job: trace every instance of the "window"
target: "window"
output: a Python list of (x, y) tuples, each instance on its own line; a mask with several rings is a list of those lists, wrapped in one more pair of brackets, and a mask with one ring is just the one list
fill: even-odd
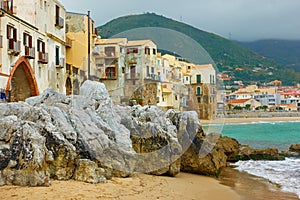
[(44, 1), (44, 10), (47, 11), (47, 1)]
[(186, 81), (189, 81), (189, 77), (186, 77)]
[(154, 67), (151, 67), (151, 74), (154, 74)]
[(55, 52), (55, 59), (56, 63), (55, 61), (56, 65), (57, 65), (61, 64), (59, 63), (60, 59), (59, 52), (60, 54), (60, 48), (57, 46), (56, 45)]
[(45, 43), (43, 41), (39, 40), (37, 40), (37, 50), (38, 52), (45, 53)]
[(64, 21), (62, 17), (60, 17), (60, 7), (57, 5), (56, 4), (55, 11), (55, 26), (58, 28), (62, 28), (64, 25)]
[(153, 49), (153, 55), (156, 55), (156, 49)]
[(127, 48), (127, 54), (138, 53), (138, 48)]
[(201, 103), (201, 97), (197, 97), (198, 104), (199, 103)]
[(150, 55), (150, 48), (148, 47), (145, 48), (145, 53), (146, 55)]
[(201, 93), (201, 87), (197, 87), (196, 92), (197, 95), (200, 95)]
[(25, 47), (27, 47), (31, 48), (32, 46), (32, 36), (26, 33), (23, 33), (23, 43)]
[(199, 73), (196, 77), (197, 81), (197, 83), (201, 83), (201, 75)]
[(115, 47), (111, 46), (109, 47), (105, 47), (104, 50), (106, 56), (115, 56)]
[(147, 77), (150, 77), (150, 70), (149, 66), (146, 66)]
[(17, 29), (10, 25), (7, 25), (7, 39), (14, 39), (12, 40), (17, 41)]

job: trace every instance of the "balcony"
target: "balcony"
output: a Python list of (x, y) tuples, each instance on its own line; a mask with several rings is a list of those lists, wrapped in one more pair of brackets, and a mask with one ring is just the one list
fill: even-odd
[(20, 52), (21, 43), (20, 41), (16, 41), (13, 39), (8, 39), (8, 53), (12, 55), (18, 55), (21, 51)]
[(56, 61), (56, 68), (64, 68), (65, 64), (65, 58), (58, 58), (60, 59)]
[(72, 46), (72, 39), (67, 36), (66, 39), (65, 45), (67, 48), (71, 48)]
[(35, 57), (35, 49), (36, 48), (32, 47), (25, 46), (25, 57), (26, 57), (30, 59), (34, 59)]
[(139, 80), (140, 78), (140, 73), (126, 73), (125, 75), (125, 79), (128, 80)]
[(97, 55), (98, 58), (118, 58), (119, 54), (118, 56), (118, 53), (114, 52), (109, 52), (107, 53), (95, 51), (95, 53), (93, 50), (93, 54), (96, 55)]
[(42, 63), (43, 64), (47, 64), (48, 62), (48, 53), (40, 52), (38, 52), (38, 62)]
[(149, 76), (144, 79), (146, 80), (155, 81), (159, 82), (160, 81), (160, 77), (158, 75), (154, 74), (150, 74)]
[(55, 26), (58, 28), (63, 28), (64, 26), (64, 19), (61, 17), (57, 16), (55, 20)]

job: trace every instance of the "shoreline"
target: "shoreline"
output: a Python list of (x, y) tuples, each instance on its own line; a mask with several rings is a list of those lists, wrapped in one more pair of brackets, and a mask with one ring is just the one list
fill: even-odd
[(290, 200), (299, 200), (296, 194), (284, 192), (282, 192), (278, 186), (269, 182), (265, 179), (248, 174), (244, 172), (240, 172), (229, 167), (223, 169), (219, 178), (216, 178), (182, 172), (175, 177), (157, 176), (142, 174), (136, 174), (127, 178), (114, 178), (106, 183), (93, 184), (71, 180), (65, 181), (60, 181), (54, 180), (50, 187), (32, 187), (10, 186), (0, 186), (1, 199), (30, 199), (34, 200), (45, 199), (75, 199), (79, 200), (98, 199), (114, 199), (131, 200), (135, 199), (146, 200), (154, 200), (158, 199), (169, 200), (179, 200), (183, 199), (190, 200), (221, 200), (225, 199), (236, 200), (240, 199), (247, 200), (261, 200), (265, 199)]
[(200, 120), (201, 124), (205, 125), (214, 124), (238, 124), (247, 123), (252, 124), (250, 123), (268, 122), (300, 122), (300, 117), (277, 117), (261, 118), (255, 117), (257, 118), (219, 118), (211, 120)]

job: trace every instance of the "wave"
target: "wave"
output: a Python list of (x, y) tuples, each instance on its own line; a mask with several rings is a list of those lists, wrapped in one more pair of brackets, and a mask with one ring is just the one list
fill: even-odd
[(281, 190), (285, 192), (291, 192), (297, 194), (300, 199), (300, 186), (299, 182), (300, 178), (300, 159), (292, 158), (287, 158), (282, 161), (252, 161), (254, 160), (246, 161), (240, 161), (235, 163), (237, 170), (246, 172), (253, 175), (265, 178), (273, 183), (281, 185)]

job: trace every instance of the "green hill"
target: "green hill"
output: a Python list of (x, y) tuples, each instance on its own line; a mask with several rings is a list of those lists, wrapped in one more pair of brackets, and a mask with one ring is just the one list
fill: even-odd
[(286, 40), (270, 39), (268, 40), (262, 40), (250, 42), (238, 42), (242, 45), (258, 53), (274, 60), (278, 63), (283, 65), (289, 68), (294, 69), (299, 72), (300, 72), (300, 40)]
[[(237, 43), (221, 37), (215, 34), (206, 32), (181, 22), (176, 21), (153, 13), (146, 13), (148, 14), (132, 15), (126, 16), (115, 19), (97, 28), (99, 35), (103, 38), (108, 38), (125, 31), (137, 28), (146, 27), (159, 27), (174, 30), (182, 33), (190, 37), (199, 43), (210, 55), (215, 62), (220, 72), (221, 71), (229, 71), (233, 79), (231, 80), (242, 80), (246, 83), (257, 82), (261, 83), (268, 82), (275, 79), (279, 79), (283, 81), (284, 84), (292, 84), (299, 80), (300, 80), (300, 75), (293, 72), (293, 70), (283, 70), (281, 65), (272, 60), (260, 55), (257, 53)], [(237, 71), (236, 68), (243, 68), (245, 71)]]

